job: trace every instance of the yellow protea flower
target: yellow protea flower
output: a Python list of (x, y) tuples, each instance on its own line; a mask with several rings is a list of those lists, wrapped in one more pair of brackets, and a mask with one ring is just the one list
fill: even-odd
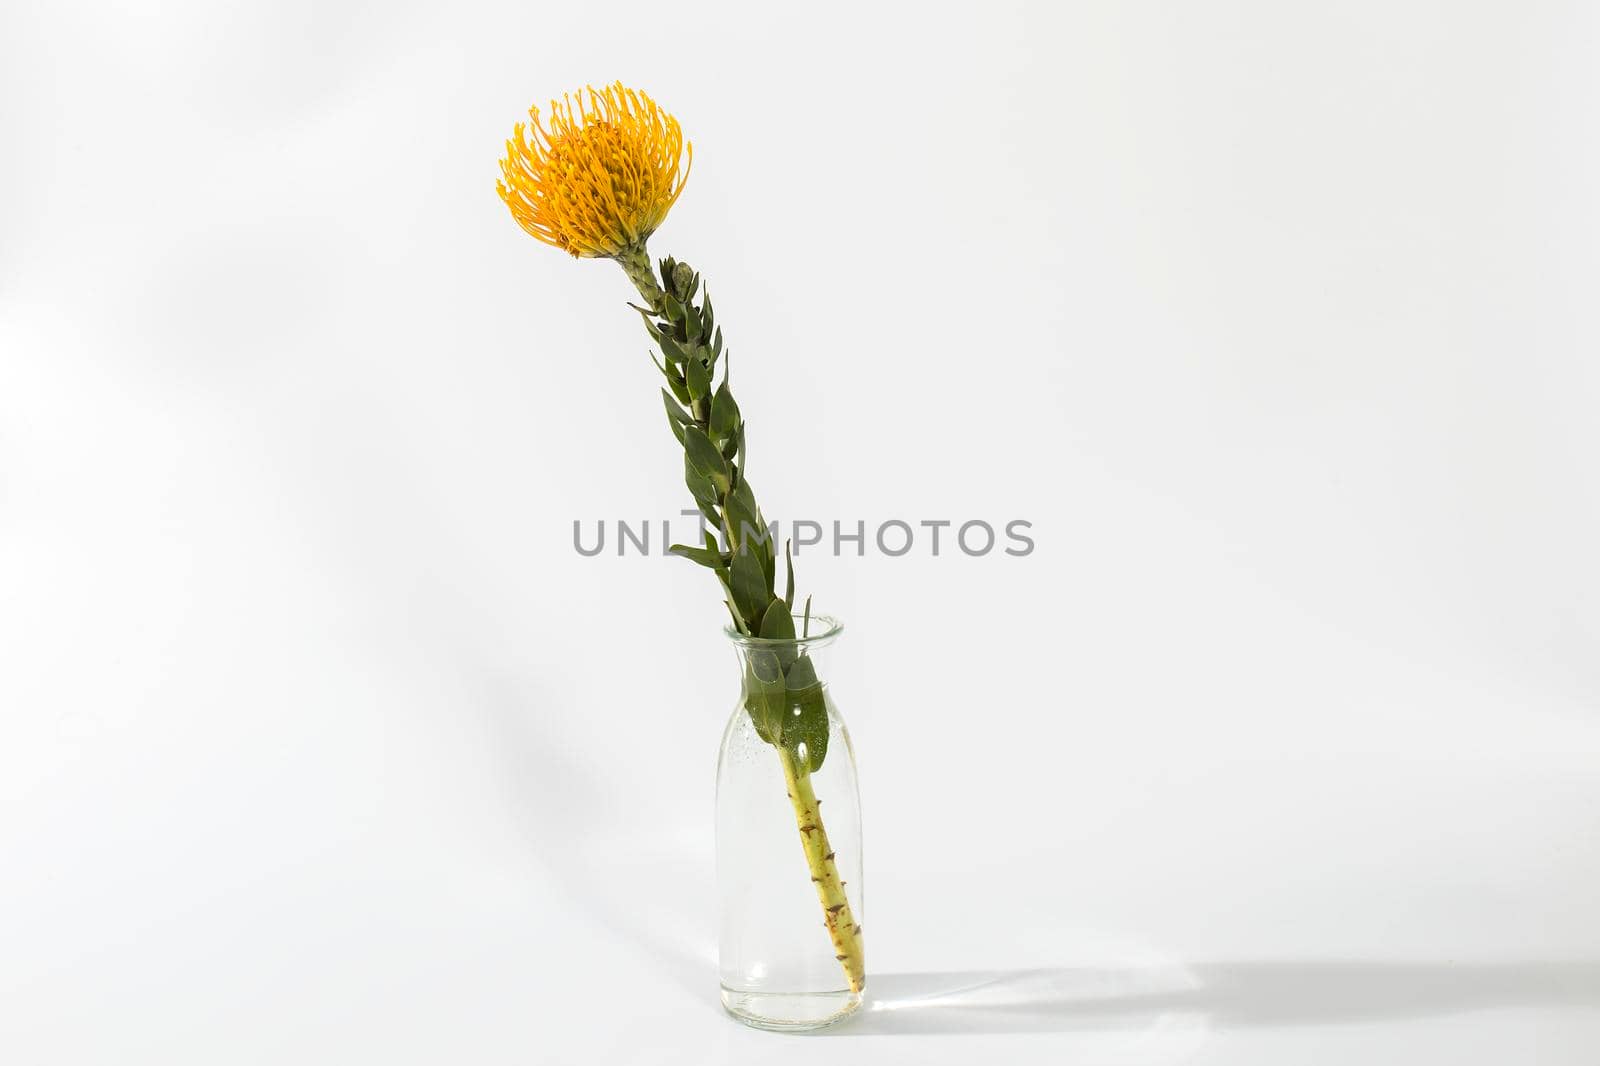
[(687, 181), (688, 164), (680, 175), (680, 163), (686, 152), (692, 165), (692, 146), (685, 142), (678, 121), (643, 92), (626, 88), (619, 82), (599, 90), (592, 87), (551, 103), (548, 128), (536, 107), (530, 109), (531, 126), (517, 125), (501, 165), (503, 178), (496, 189), (519, 225), (534, 237), (578, 257), (618, 257), (637, 250), (662, 222)]

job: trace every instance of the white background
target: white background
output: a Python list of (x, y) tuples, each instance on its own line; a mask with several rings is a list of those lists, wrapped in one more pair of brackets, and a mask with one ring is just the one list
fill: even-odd
[[(7, 0), (0, 35), (0, 1058), (13, 1063), (685, 1062), (1592, 1063), (1600, 1059), (1600, 486), (1600, 323), (1600, 13), (1586, 3), (1136, 3), (931, 5), (224, 3), (94, 5)], [(668, 518), (686, 503), (627, 283), (611, 264), (572, 261), (519, 232), (492, 190), (502, 142), (531, 101), (613, 77), (644, 87), (679, 116), (697, 149), (692, 180), (652, 248), (705, 270), (729, 337), (760, 498), (785, 517), (1033, 520), (1032, 556), (802, 557), (800, 581), (847, 624), (831, 680), (857, 737), (866, 816), (872, 1010), (833, 1036), (777, 1038), (734, 1025), (716, 1005), (710, 825), (714, 749), (737, 684), (713, 584), (686, 562), (575, 554), (571, 520)]]

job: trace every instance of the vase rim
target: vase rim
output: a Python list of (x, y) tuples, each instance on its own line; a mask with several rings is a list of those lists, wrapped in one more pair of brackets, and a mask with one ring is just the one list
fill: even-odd
[[(843, 630), (843, 625), (835, 616), (813, 613), (810, 617), (809, 635), (790, 638), (765, 638), (743, 634), (730, 625), (723, 628), (724, 634), (736, 644), (746, 646), (799, 645), (803, 646), (818, 645), (836, 638)], [(804, 612), (791, 612), (798, 633), (802, 627)]]

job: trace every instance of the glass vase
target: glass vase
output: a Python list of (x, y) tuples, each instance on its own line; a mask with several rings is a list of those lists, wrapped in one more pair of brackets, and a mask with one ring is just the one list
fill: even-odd
[(815, 1029), (836, 1023), (859, 1009), (864, 988), (862, 838), (856, 768), (850, 738), (826, 680), (826, 659), (842, 628), (833, 618), (795, 616), (795, 640), (766, 640), (727, 630), (741, 667), (741, 695), (724, 731), (718, 763), (716, 801), (716, 847), (720, 910), (719, 963), (723, 1005), (737, 1019), (759, 1028), (790, 1031)]

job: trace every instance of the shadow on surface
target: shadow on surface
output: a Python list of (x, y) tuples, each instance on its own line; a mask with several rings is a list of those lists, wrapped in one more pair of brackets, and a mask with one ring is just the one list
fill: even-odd
[(1536, 962), (1489, 964), (1394, 963), (1342, 961), (1230, 962), (1226, 963), (1121, 969), (1040, 969), (1024, 971), (872, 975), (869, 979), (867, 1006), (857, 1018), (828, 1033), (842, 1036), (945, 1033), (1000, 1033), (1110, 1029), (1150, 1029), (1198, 1022), (1209, 1028), (1321, 1025), (1429, 1017), (1487, 1009), (1532, 1006), (1600, 1007), (1600, 962)]
[[(715, 1001), (715, 950), (702, 915), (691, 910), (692, 894), (680, 886), (697, 884), (695, 856), (682, 854), (647, 834), (622, 839), (615, 836), (615, 827), (599, 822), (592, 813), (606, 808), (602, 786), (573, 759), (562, 757), (562, 744), (547, 733), (520, 694), (509, 690), (485, 701), (486, 719), (505, 769), (510, 808), (524, 837), (529, 854), (542, 865), (551, 883), (564, 891), (570, 903), (640, 950), (641, 957), (695, 999)], [(640, 885), (650, 886), (647, 897), (654, 911), (639, 906)]]

